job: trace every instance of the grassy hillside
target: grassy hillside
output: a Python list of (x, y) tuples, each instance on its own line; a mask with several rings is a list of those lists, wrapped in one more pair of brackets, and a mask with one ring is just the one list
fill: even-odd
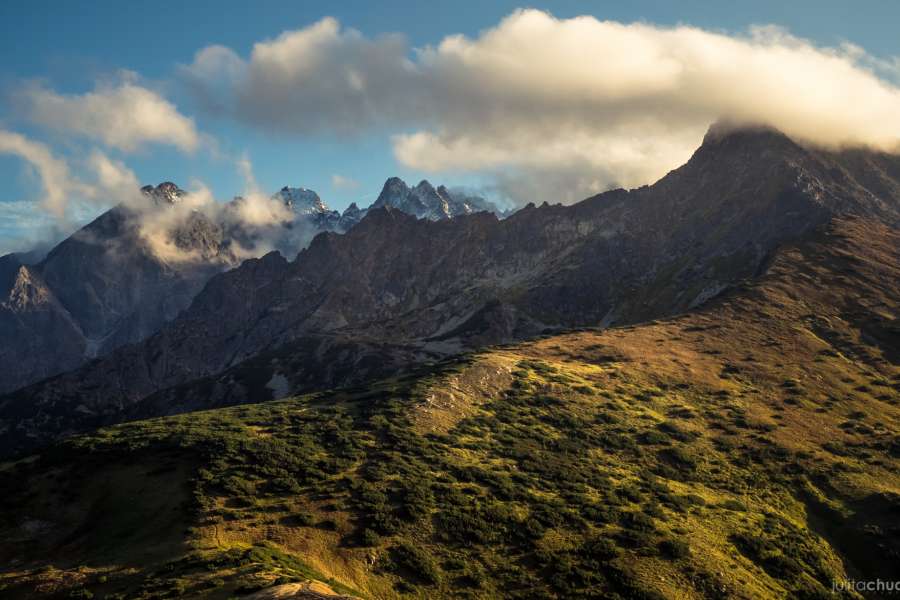
[(338, 593), (369, 598), (589, 598), (827, 598), (836, 579), (895, 579), (900, 555), (900, 377), (897, 310), (900, 235), (863, 221), (846, 221), (811, 241), (780, 253), (765, 277), (695, 313), (665, 321), (606, 331), (579, 331), (485, 352), (368, 387), (125, 424), (66, 441), (37, 457), (2, 466), (0, 518), (0, 597), (230, 598), (278, 584), (317, 580)]

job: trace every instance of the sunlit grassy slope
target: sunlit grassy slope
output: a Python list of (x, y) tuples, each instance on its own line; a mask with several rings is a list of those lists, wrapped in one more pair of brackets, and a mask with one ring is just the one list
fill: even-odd
[(63, 443), (39, 456), (3, 468), (0, 597), (229, 598), (288, 581), (326, 581), (335, 592), (361, 597), (476, 598), (827, 598), (834, 580), (896, 578), (900, 561), (900, 369), (898, 363), (897, 289), (900, 240), (894, 231), (851, 220), (802, 245), (781, 251), (765, 277), (691, 315), (622, 329), (572, 332), (510, 347), (494, 348), (412, 376), (352, 389), (121, 425)]

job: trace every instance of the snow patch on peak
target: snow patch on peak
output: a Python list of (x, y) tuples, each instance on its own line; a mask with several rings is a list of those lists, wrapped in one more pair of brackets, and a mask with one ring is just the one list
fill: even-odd
[(153, 185), (146, 185), (141, 188), (142, 193), (153, 201), (156, 205), (170, 205), (180, 203), (187, 193), (177, 185), (169, 181), (165, 181), (154, 187)]
[(328, 207), (321, 199), (315, 191), (305, 188), (293, 188), (286, 186), (276, 193), (274, 197), (279, 198), (297, 214), (307, 214), (326, 213), (330, 212)]
[(492, 212), (499, 215), (500, 211), (493, 204), (478, 196), (473, 196), (457, 190), (452, 191), (442, 184), (436, 188), (428, 181), (423, 179), (412, 189), (399, 177), (391, 177), (385, 183), (381, 193), (371, 208), (378, 208), (387, 206), (401, 210), (417, 217), (432, 220), (443, 220), (466, 214), (483, 211)]

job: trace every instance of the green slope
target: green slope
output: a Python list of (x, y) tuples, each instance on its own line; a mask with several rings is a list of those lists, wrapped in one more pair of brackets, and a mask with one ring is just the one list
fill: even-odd
[(285, 582), (319, 580), (338, 592), (362, 597), (477, 598), (827, 598), (834, 580), (895, 578), (900, 545), (896, 524), (900, 509), (900, 369), (897, 362), (898, 236), (891, 230), (855, 221), (836, 224), (828, 234), (781, 253), (765, 278), (695, 314), (629, 328), (577, 332), (483, 352), (412, 376), (354, 389), (126, 424), (63, 442), (41, 455), (3, 467), (0, 531), (0, 597), (229, 598)]

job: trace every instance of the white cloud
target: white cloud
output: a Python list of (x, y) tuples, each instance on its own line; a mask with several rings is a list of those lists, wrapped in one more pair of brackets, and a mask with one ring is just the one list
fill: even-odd
[(287, 223), (294, 217), (291, 210), (280, 200), (258, 192), (243, 195), (233, 204), (233, 213), (237, 221), (248, 227), (265, 227)]
[(231, 236), (229, 252), (239, 259), (260, 256), (274, 249), (279, 239), (289, 230), (284, 227), (294, 216), (291, 210), (283, 201), (265, 194), (257, 183), (249, 157), (245, 154), (235, 160), (235, 166), (244, 180), (244, 189), (241, 195), (228, 203), (216, 201), (211, 191), (200, 181), (193, 182), (191, 189), (181, 197), (179, 202), (162, 210), (145, 201), (136, 216), (139, 233), (157, 256), (171, 263), (183, 263), (199, 261), (204, 258), (198, 250), (180, 247), (177, 242), (175, 233), (192, 219), (199, 217), (222, 228)]
[[(560, 19), (536, 10), (517, 11), (474, 38), (458, 35), (447, 37), (435, 46), (411, 50), (400, 35), (370, 39), (329, 19), (257, 44), (246, 59), (224, 47), (202, 49), (184, 71), (196, 90), (214, 90), (220, 111), (236, 119), (276, 133), (345, 135), (393, 128), (395, 155), (404, 166), (422, 170), (480, 172), (492, 176), (499, 185), (516, 177), (534, 182), (557, 181), (562, 173), (575, 178), (578, 195), (613, 186), (649, 183), (688, 158), (710, 124), (716, 120), (771, 125), (800, 140), (825, 146), (866, 145), (894, 152), (900, 142), (900, 91), (887, 74), (897, 67), (893, 59), (879, 59), (848, 43), (836, 48), (820, 47), (773, 26), (755, 28), (733, 36), (691, 27), (660, 27), (642, 23), (625, 24), (586, 17)], [(552, 195), (552, 188), (537, 186), (531, 194)]]
[(145, 200), (134, 214), (139, 234), (157, 257), (170, 263), (184, 263), (200, 261), (202, 257), (198, 250), (184, 248), (177, 243), (174, 233), (190, 219), (194, 213), (213, 214), (217, 213), (217, 206), (209, 189), (198, 182), (191, 191), (182, 196), (178, 203), (163, 207), (157, 207)]
[(255, 177), (252, 164), (248, 156), (244, 155), (236, 163), (239, 171), (244, 181), (244, 190), (239, 201), (234, 202), (232, 218), (246, 226), (255, 227), (265, 227), (284, 224), (292, 219), (293, 214), (290, 208), (282, 201), (264, 193), (258, 184)]
[(35, 170), (41, 181), (44, 191), (42, 203), (44, 207), (59, 218), (64, 217), (69, 193), (81, 187), (71, 178), (67, 163), (62, 159), (55, 157), (47, 146), (15, 132), (0, 129), (0, 153), (16, 155), (29, 163)]
[(245, 65), (238, 55), (228, 48), (220, 45), (212, 45), (204, 48), (196, 53), (191, 67), (180, 67), (181, 75), (203, 108), (214, 114), (230, 113), (234, 110), (233, 98), (234, 88), (245, 74)]
[(84, 157), (72, 163), (64, 158), (56, 155), (44, 144), (16, 132), (0, 129), (0, 153), (12, 154), (21, 158), (33, 167), (41, 182), (44, 192), (39, 205), (63, 225), (84, 214), (86, 207), (105, 207), (120, 203), (136, 205), (142, 201), (137, 180), (133, 172), (121, 162), (111, 159), (98, 149), (93, 149)]
[(360, 183), (352, 178), (337, 174), (331, 174), (331, 183), (332, 187), (338, 190), (352, 191), (357, 189), (360, 187)]
[[(275, 133), (293, 132), (307, 134), (336, 132), (347, 136), (384, 121), (403, 118), (409, 103), (394, 104), (385, 100), (399, 97), (406, 85), (415, 83), (415, 67), (407, 57), (409, 49), (403, 37), (395, 34), (369, 40), (353, 29), (342, 30), (334, 18), (326, 18), (304, 29), (285, 32), (275, 39), (255, 43), (248, 59), (244, 59), (228, 48), (213, 46), (202, 49), (195, 55), (193, 63), (182, 68), (182, 73), (204, 105)], [(418, 93), (413, 89), (408, 89), (411, 96)]]
[(135, 77), (126, 75), (117, 84), (100, 84), (94, 91), (79, 95), (60, 94), (37, 84), (32, 84), (17, 92), (15, 97), (25, 116), (33, 122), (51, 130), (85, 137), (126, 152), (131, 152), (149, 143), (170, 145), (191, 153), (199, 146), (199, 136), (193, 120), (181, 114), (174, 105), (155, 92), (135, 83)]
[(111, 199), (128, 204), (134, 204), (140, 202), (139, 183), (136, 176), (123, 162), (111, 159), (100, 151), (95, 149), (90, 153), (87, 164), (95, 175), (95, 185), (92, 189), (91, 196), (107, 202)]
[[(32, 166), (42, 182), (44, 193), (41, 200), (25, 199), (0, 201), (0, 253), (15, 250), (26, 250), (60, 238), (96, 215), (99, 211), (122, 203), (131, 209), (128, 213), (139, 234), (158, 257), (172, 263), (183, 263), (216, 258), (202, 255), (202, 250), (184, 248), (178, 241), (178, 233), (184, 226), (192, 227), (194, 218), (204, 219), (234, 236), (228, 249), (233, 257), (244, 258), (261, 255), (276, 248), (289, 254), (296, 253), (316, 232), (303, 226), (285, 227), (294, 217), (294, 213), (283, 201), (262, 192), (255, 179), (250, 159), (243, 156), (234, 162), (244, 179), (244, 191), (241, 197), (229, 203), (217, 202), (208, 188), (201, 182), (193, 182), (192, 189), (172, 205), (158, 206), (141, 193), (137, 177), (122, 161), (111, 158), (95, 147), (82, 156), (68, 160), (56, 155), (45, 145), (19, 133), (0, 129), (0, 152), (18, 156)], [(223, 256), (224, 265), (231, 257)]]

